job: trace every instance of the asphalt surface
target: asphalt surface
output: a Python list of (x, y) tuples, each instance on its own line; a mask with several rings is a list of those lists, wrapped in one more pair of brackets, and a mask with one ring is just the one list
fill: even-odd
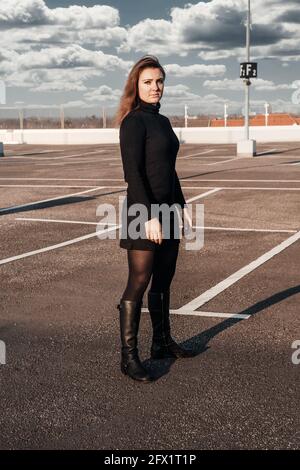
[[(6, 347), (5, 364), (0, 364), (0, 449), (300, 449), (299, 390), (300, 364), (292, 363), (293, 343), (300, 340), (299, 322), (300, 206), (300, 142), (259, 144), (257, 157), (236, 158), (234, 145), (181, 145), (177, 163), (177, 170), (186, 199), (203, 196), (193, 202), (204, 204), (204, 246), (199, 250), (187, 250), (185, 240), (181, 241), (176, 273), (171, 288), (172, 334), (179, 343), (193, 347), (198, 354), (193, 359), (153, 361), (149, 359), (151, 328), (148, 311), (143, 311), (139, 337), (140, 357), (158, 378), (154, 383), (140, 384), (122, 375), (119, 368), (120, 356), (118, 313), (116, 307), (127, 281), (127, 251), (119, 248), (118, 229), (114, 239), (98, 238), (95, 234), (100, 217), (95, 213), (99, 204), (108, 203), (117, 208), (126, 191), (118, 145), (62, 146), (6, 145), (4, 158), (0, 158), (0, 243), (1, 302), (0, 339)], [(177, 310), (185, 308), (185, 314), (176, 314)], [(144, 308), (148, 307), (145, 293)]]

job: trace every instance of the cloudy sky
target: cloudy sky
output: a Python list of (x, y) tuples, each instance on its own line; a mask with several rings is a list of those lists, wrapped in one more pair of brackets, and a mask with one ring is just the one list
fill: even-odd
[[(1, 32), (0, 53), (0, 79), (4, 81), (7, 91), (6, 106), (17, 106), (53, 107), (63, 104), (70, 110), (83, 109), (90, 113), (105, 106), (112, 115), (116, 109), (128, 73), (135, 61), (145, 54), (156, 54), (167, 73), (164, 94), (161, 101), (161, 112), (168, 115), (183, 113), (184, 105), (188, 105), (190, 115), (211, 112), (222, 114), (225, 102), (229, 105), (228, 112), (240, 112), (244, 102), (244, 86), (239, 76), (239, 63), (245, 60), (245, 36), (246, 0), (210, 0), (185, 2), (177, 0), (108, 0), (103, 2), (94, 0), (0, 0), (0, 28)], [(297, 92), (300, 88), (300, 0), (252, 0), (251, 59), (258, 62), (258, 79), (254, 79), (251, 88), (252, 112), (262, 112), (266, 101), (271, 103), (273, 111), (300, 112), (299, 96)]]

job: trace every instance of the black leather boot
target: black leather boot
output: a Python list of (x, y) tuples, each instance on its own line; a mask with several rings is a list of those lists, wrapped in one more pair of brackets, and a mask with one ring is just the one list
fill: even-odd
[(151, 349), (151, 359), (174, 358), (185, 358), (192, 357), (196, 354), (191, 350), (183, 348), (176, 343), (171, 336), (170, 331), (169, 307), (170, 303), (170, 289), (166, 292), (154, 292), (148, 291), (148, 307), (151, 319), (153, 330), (153, 337)]
[(121, 358), (121, 370), (123, 374), (127, 375), (133, 379), (143, 382), (149, 382), (154, 380), (154, 379), (141, 364), (138, 354), (137, 343), (137, 337), (139, 326), (141, 313), (142, 301), (138, 302), (134, 301), (121, 299), (120, 303), (117, 306), (120, 313), (120, 329), (122, 349)]

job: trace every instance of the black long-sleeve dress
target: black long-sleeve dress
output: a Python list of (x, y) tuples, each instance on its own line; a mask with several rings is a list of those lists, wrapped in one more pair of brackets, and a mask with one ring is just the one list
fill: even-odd
[[(138, 108), (131, 111), (126, 115), (121, 124), (119, 133), (121, 154), (125, 181), (128, 183), (127, 192), (122, 211), (122, 225), (120, 247), (128, 249), (154, 250), (157, 244), (150, 240), (146, 239), (144, 228), (144, 222), (151, 219), (151, 204), (165, 204), (169, 206), (175, 203), (179, 204), (182, 209), (186, 203), (175, 168), (176, 159), (180, 144), (167, 117), (159, 113), (160, 103), (152, 104), (140, 100)], [(139, 227), (142, 235), (134, 240), (128, 233), (128, 225), (136, 216), (128, 216), (128, 209), (135, 203), (143, 204), (147, 210), (147, 217)], [(178, 234), (178, 216), (171, 211), (170, 226), (170, 241), (179, 243), (178, 235), (174, 236), (175, 224), (177, 224)], [(161, 213), (158, 218), (161, 222)], [(163, 239), (163, 243), (168, 240)]]

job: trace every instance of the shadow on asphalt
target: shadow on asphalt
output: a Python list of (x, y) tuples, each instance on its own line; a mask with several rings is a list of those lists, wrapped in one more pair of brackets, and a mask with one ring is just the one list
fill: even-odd
[[(179, 344), (182, 346), (193, 350), (195, 357), (203, 353), (209, 348), (208, 344), (215, 336), (239, 322), (245, 320), (241, 318), (229, 318), (216, 325), (185, 341)], [(295, 286), (279, 292), (237, 313), (249, 315), (253, 316), (267, 308), (280, 302), (292, 296), (300, 293), (300, 285)], [(143, 362), (143, 365), (148, 368), (157, 380), (169, 372), (176, 359), (170, 358), (172, 359), (165, 359), (156, 361), (149, 359)], [(193, 360), (193, 358), (187, 359), (179, 359), (184, 361)]]
[(88, 200), (92, 200), (97, 199), (104, 196), (115, 194), (125, 191), (125, 189), (121, 190), (113, 191), (106, 193), (101, 194), (97, 196), (63, 197), (63, 196), (59, 199), (36, 203), (29, 204), (24, 207), (6, 208), (0, 208), (0, 216), (15, 213), (30, 211), (43, 209), (47, 208), (60, 206), (68, 204), (72, 204), (80, 202), (85, 202)]

